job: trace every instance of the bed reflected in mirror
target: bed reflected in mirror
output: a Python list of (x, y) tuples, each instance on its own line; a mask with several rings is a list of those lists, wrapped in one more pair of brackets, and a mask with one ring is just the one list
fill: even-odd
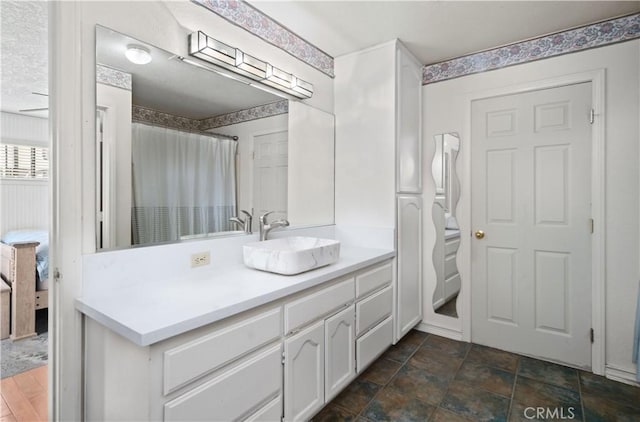
[(461, 282), (456, 261), (456, 257), (460, 242), (460, 230), (456, 214), (456, 209), (460, 194), (460, 184), (456, 172), (456, 160), (459, 154), (460, 141), (457, 133), (438, 134), (434, 137), (435, 145), (435, 153), (432, 165), (432, 173), (436, 188), (436, 194), (432, 208), (433, 221), (436, 231), (436, 240), (433, 255), (433, 262), (437, 278), (437, 282), (433, 298), (433, 306), (436, 313), (457, 318), (456, 301), (460, 290)]

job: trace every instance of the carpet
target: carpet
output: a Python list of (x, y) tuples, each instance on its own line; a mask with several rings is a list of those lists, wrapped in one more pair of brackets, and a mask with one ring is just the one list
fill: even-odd
[(48, 360), (48, 341), (47, 322), (48, 318), (47, 309), (43, 309), (36, 311), (36, 328), (37, 336), (32, 337), (20, 340), (14, 342), (9, 339), (5, 339), (1, 341), (0, 354), (0, 378), (6, 378), (31, 369), (47, 364)]

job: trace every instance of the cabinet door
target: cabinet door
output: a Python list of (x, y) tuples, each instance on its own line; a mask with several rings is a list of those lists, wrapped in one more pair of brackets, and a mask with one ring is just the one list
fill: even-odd
[(325, 401), (327, 402), (337, 395), (355, 376), (355, 329), (354, 325), (355, 317), (355, 305), (351, 305), (346, 309), (331, 317), (325, 321)]
[(397, 98), (396, 123), (397, 165), (397, 193), (422, 193), (421, 105), (422, 67), (415, 59), (399, 45), (397, 52), (397, 88), (396, 92)]
[(406, 196), (398, 196), (398, 221), (397, 290), (397, 326), (396, 335), (398, 340), (416, 325), (422, 318), (422, 273), (421, 269), (422, 251), (422, 196), (404, 195)]
[(285, 397), (285, 421), (300, 421), (307, 420), (324, 405), (324, 320), (321, 320), (297, 334), (285, 340), (285, 377), (284, 381)]

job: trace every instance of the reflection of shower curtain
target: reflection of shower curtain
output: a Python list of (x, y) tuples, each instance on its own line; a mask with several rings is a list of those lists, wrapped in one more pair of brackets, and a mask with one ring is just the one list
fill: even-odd
[(181, 236), (233, 230), (228, 219), (236, 214), (236, 183), (235, 156), (237, 145), (236, 141), (141, 124), (135, 122), (132, 127), (133, 198), (132, 219), (133, 245), (178, 240)]

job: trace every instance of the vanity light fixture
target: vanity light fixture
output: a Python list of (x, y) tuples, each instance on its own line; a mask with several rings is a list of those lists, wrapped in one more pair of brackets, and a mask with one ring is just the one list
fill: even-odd
[(125, 52), (125, 55), (129, 61), (133, 63), (142, 65), (150, 63), (152, 61), (152, 57), (148, 48), (140, 45), (134, 44), (129, 44)]
[(283, 71), (271, 65), (267, 65), (266, 79), (265, 84), (281, 89), (282, 88), (288, 89), (292, 87), (291, 86), (293, 75)]
[(268, 64), (265, 62), (257, 59), (245, 53), (238, 49), (236, 49), (236, 60), (235, 65), (238, 70), (243, 74), (255, 80), (261, 80), (266, 78), (266, 73)]
[(313, 92), (313, 85), (298, 78), (294, 75), (277, 68), (242, 51), (212, 38), (201, 31), (197, 31), (189, 35), (189, 54), (217, 66), (248, 78), (300, 99), (312, 98)]
[(309, 83), (294, 76), (292, 81), (291, 88), (294, 91), (309, 98), (313, 95), (313, 85)]
[(227, 65), (235, 66), (236, 60), (236, 49), (212, 38), (200, 31), (198, 31), (189, 36), (189, 54), (202, 59), (211, 63), (218, 64), (221, 62)]

